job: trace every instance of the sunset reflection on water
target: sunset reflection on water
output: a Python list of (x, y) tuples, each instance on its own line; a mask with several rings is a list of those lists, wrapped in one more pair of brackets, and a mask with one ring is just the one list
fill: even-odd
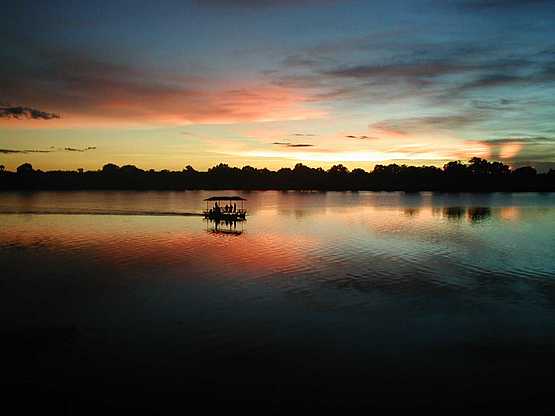
[[(37, 369), (62, 368), (67, 377), (105, 387), (105, 395), (136, 382), (148, 390), (180, 391), (185, 384), (190, 391), (204, 391), (218, 385), (223, 392), (249, 387), (263, 396), (270, 385), (297, 386), (295, 395), (326, 390), (364, 392), (368, 382), (376, 377), (406, 378), (407, 391), (427, 387), (454, 374), (467, 385), (480, 385), (473, 375), (480, 371), (490, 374), (479, 383), (496, 383), (506, 379), (506, 373), (522, 371), (518, 359), (533, 349), (536, 369), (555, 348), (555, 270), (552, 257), (555, 240), (555, 199), (548, 195), (474, 195), (244, 192), (250, 214), (246, 222), (222, 226), (241, 233), (230, 234), (199, 216), (182, 216), (200, 210), (207, 193), (134, 193), (117, 196), (103, 193), (41, 193), (33, 196), (8, 194), (0, 195), (1, 322), (13, 346), (14, 367), (7, 371), (15, 380)], [(32, 367), (17, 354), (31, 347)], [(66, 389), (66, 378), (53, 378), (53, 388)], [(391, 384), (374, 384), (372, 388), (386, 391)], [(334, 377), (318, 376), (323, 370)]]

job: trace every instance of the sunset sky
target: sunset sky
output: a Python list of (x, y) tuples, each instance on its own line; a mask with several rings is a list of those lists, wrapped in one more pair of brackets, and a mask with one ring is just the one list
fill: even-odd
[[(503, 161), (513, 166), (530, 164), (542, 171), (555, 165), (555, 2), (543, 0), (389, 0), (385, 1), (333, 0), (60, 1), (47, 1), (15, 1), (3, 6), (0, 16), (0, 163), (11, 169), (26, 161), (41, 169), (99, 169), (104, 163), (133, 164), (143, 168), (180, 170), (190, 164), (201, 171), (220, 162), (232, 165), (277, 168), (301, 163), (325, 167), (340, 163), (369, 170), (375, 163), (442, 164), (446, 161), (479, 156)], [(40, 111), (16, 113), (17, 106)]]

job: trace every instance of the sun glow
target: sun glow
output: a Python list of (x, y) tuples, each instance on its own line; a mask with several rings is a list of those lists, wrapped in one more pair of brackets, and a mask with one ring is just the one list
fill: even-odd
[[(276, 158), (301, 161), (326, 162), (378, 162), (386, 160), (399, 159), (407, 158), (405, 154), (398, 152), (391, 152), (393, 153), (374, 151), (363, 151), (359, 152), (349, 151), (325, 152), (313, 151), (315, 152), (297, 152), (275, 151), (250, 151), (243, 154), (250, 157), (263, 158)], [(431, 157), (423, 157), (427, 159), (437, 159), (436, 154)]]
[(505, 159), (509, 159), (514, 157), (519, 154), (523, 146), (521, 143), (509, 143), (502, 146), (499, 153), (500, 158)]

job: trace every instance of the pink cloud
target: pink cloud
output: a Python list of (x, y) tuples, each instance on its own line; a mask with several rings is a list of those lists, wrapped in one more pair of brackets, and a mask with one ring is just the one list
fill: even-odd
[(140, 70), (122, 65), (104, 63), (85, 56), (51, 52), (43, 57), (46, 70), (37, 77), (24, 73), (4, 84), (0, 84), (3, 95), (3, 100), (15, 105), (42, 108), (61, 114), (61, 120), (49, 120), (48, 124), (35, 120), (1, 119), (0, 123), (5, 126), (50, 127), (127, 124), (181, 124), (204, 123), (232, 123), (306, 119), (322, 116), (322, 111), (310, 107), (309, 99), (301, 89), (287, 86), (278, 86), (254, 80), (245, 81), (214, 79), (148, 70)]
[(396, 138), (405, 137), (409, 134), (407, 132), (396, 127), (392, 125), (388, 122), (378, 122), (371, 125), (370, 124), (370, 128), (375, 135), (382, 136), (388, 138)]

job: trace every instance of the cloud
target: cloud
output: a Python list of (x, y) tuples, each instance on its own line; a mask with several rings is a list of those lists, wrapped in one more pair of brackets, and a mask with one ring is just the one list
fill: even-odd
[(64, 149), (65, 151), (76, 152), (85, 152), (91, 150), (96, 150), (96, 147), (94, 146), (88, 146), (90, 147), (83, 148), (79, 148), (65, 147)]
[(533, 165), (543, 170), (550, 163), (555, 166), (555, 137), (543, 136), (513, 136), (515, 137), (495, 138), (471, 141), (467, 142), (468, 147), (477, 146), (482, 146), (486, 151), (485, 157), (495, 160), (501, 160), (514, 166)]
[(200, 7), (236, 9), (234, 8), (243, 9), (259, 9), (291, 7), (316, 6), (321, 6), (330, 5), (334, 3), (337, 3), (342, 0), (195, 0), (194, 4)]
[[(324, 42), (317, 46), (309, 47), (286, 56), (282, 62), (285, 72), (273, 74), (278, 80), (290, 85), (301, 85), (307, 82), (313, 86), (327, 86), (334, 91), (350, 85), (344, 83), (352, 81), (368, 81), (396, 83), (401, 79), (409, 85), (423, 88), (436, 86), (439, 82), (445, 88), (467, 82), (466, 76), (483, 77), (499, 74), (510, 75), (521, 70), (525, 72), (537, 64), (538, 52), (535, 47), (530, 47), (517, 49), (518, 44), (509, 37), (502, 39), (484, 39), (479, 42), (467, 39), (432, 40), (415, 35), (414, 31), (406, 30), (402, 31), (372, 32), (367, 35)], [(537, 49), (549, 54), (552, 49), (545, 45), (538, 44)], [(365, 90), (375, 89), (376, 84), (367, 83)]]
[(475, 109), (480, 110), (484, 110), (505, 111), (509, 109), (513, 109), (518, 103), (518, 101), (504, 98), (495, 98), (491, 99), (475, 99), (468, 101)]
[(529, 135), (524, 137), (516, 137), (500, 138), (483, 140), (483, 143), (494, 144), (505, 144), (513, 143), (536, 144), (555, 144), (555, 137), (536, 136), (530, 137)]
[(365, 135), (347, 135), (346, 138), (362, 140), (375, 140), (379, 138)]
[(549, 50), (549, 46), (539, 44), (535, 47), (519, 48), (513, 43), (498, 40), (494, 43), (487, 40), (480, 42), (465, 40), (423, 40), (403, 32), (397, 36), (382, 36), (378, 33), (375, 37), (365, 36), (324, 43), (321, 47), (310, 47), (286, 56), (282, 62), (282, 70), (267, 75), (275, 85), (305, 92), (307, 102), (329, 105), (335, 108), (351, 105), (378, 106), (391, 103), (413, 101), (426, 106), (456, 109), (470, 100), (477, 99), (482, 92), (501, 87), (515, 86), (526, 92), (555, 80), (555, 67), (552, 59), (537, 52)]
[(96, 146), (91, 146), (83, 148), (76, 148), (70, 147), (60, 148), (56, 148), (53, 146), (46, 150), (36, 149), (25, 149), (21, 150), (17, 149), (0, 149), (0, 154), (19, 154), (42, 153), (50, 153), (63, 151), (74, 152), (84, 152), (92, 150), (96, 150)]
[(500, 10), (509, 8), (526, 7), (546, 5), (552, 6), (553, 4), (552, 0), (463, 0), (457, 5), (460, 7), (467, 10), (476, 11), (481, 11), (493, 9), (496, 10)]
[(0, 107), (0, 118), (11, 118), (20, 119), (24, 118), (29, 119), (39, 119), (48, 120), (61, 118), (58, 114), (46, 112), (40, 110), (27, 107), (20, 106), (8, 107), (10, 106)]
[(365, 79), (377, 77), (396, 78), (400, 77), (407, 78), (419, 78), (432, 77), (457, 72), (461, 72), (465, 70), (465, 65), (455, 65), (446, 63), (434, 62), (426, 62), (422, 63), (406, 63), (396, 64), (374, 65), (362, 65), (343, 67), (325, 71), (322, 73), (329, 76), (344, 78), (361, 78)]
[[(0, 67), (0, 89), (7, 100), (34, 102), (42, 106), (51, 106), (64, 113), (64, 126), (97, 124), (155, 124), (230, 123), (310, 119), (322, 116), (323, 110), (310, 108), (307, 99), (301, 90), (273, 85), (262, 81), (238, 81), (228, 80), (224, 83), (197, 76), (176, 74), (165, 71), (107, 62), (85, 52), (61, 51), (34, 45), (25, 52), (30, 56), (12, 56), (12, 65)], [(32, 117), (55, 117), (49, 113), (22, 112)], [(0, 60), (4, 56), (0, 50)], [(14, 110), (6, 113), (11, 116)]]
[(368, 126), (369, 128), (379, 135), (384, 135), (387, 137), (403, 137), (409, 134), (405, 129), (402, 124), (395, 120), (386, 120), (374, 123)]
[(299, 143), (281, 142), (275, 142), (271, 144), (287, 147), (294, 148), (313, 147), (315, 146), (312, 144)]
[(505, 86), (540, 85), (549, 83), (555, 81), (555, 67), (548, 63), (538, 63), (534, 65), (528, 65), (535, 71), (524, 75), (501, 73), (487, 74), (479, 77), (469, 82), (463, 83), (454, 88), (450, 92), (450, 94), (464, 92), (475, 89), (481, 90), (494, 87)]
[[(387, 83), (396, 84), (401, 80), (412, 86), (420, 88), (427, 88), (439, 85), (447, 89), (461, 84), (467, 88), (474, 88), (494, 86), (507, 83), (520, 82), (522, 77), (510, 72), (529, 67), (535, 63), (523, 58), (513, 58), (509, 59), (495, 58), (483, 61), (463, 62), (464, 55), (458, 57), (448, 53), (444, 55), (432, 55), (426, 59), (411, 57), (404, 62), (397, 62), (378, 64), (366, 64), (351, 66), (345, 66), (319, 71), (323, 76), (338, 79), (347, 79), (371, 82), (368, 86), (375, 87), (375, 82), (380, 84)], [(460, 81), (449, 80), (445, 77), (464, 76)], [(471, 82), (465, 81), (465, 77), (475, 77), (479, 77)], [(546, 66), (544, 78), (548, 76), (550, 72)], [(493, 73), (491, 72), (502, 71), (502, 73)]]
[(369, 128), (379, 134), (384, 134), (388, 136), (407, 136), (411, 134), (418, 133), (438, 131), (455, 131), (462, 128), (479, 122), (484, 119), (484, 115), (480, 113), (469, 113), (465, 114), (448, 115), (434, 116), (426, 116), (383, 120), (369, 125)]
[(489, 74), (477, 78), (469, 82), (463, 83), (450, 90), (448, 94), (460, 93), (475, 89), (484, 90), (482, 89), (504, 86), (521, 84), (534, 81), (534, 78), (529, 76), (528, 77), (506, 74)]
[(25, 150), (5, 149), (0, 149), (0, 153), (3, 154), (19, 154), (38, 153), (50, 153), (53, 151), (49, 150)]

